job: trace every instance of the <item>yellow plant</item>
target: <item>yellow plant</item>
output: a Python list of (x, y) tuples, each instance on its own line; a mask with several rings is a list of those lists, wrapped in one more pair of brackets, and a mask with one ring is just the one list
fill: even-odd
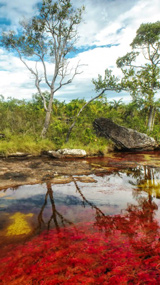
[(12, 224), (7, 228), (7, 231), (6, 236), (22, 235), (26, 235), (29, 234), (32, 230), (32, 229), (30, 225), (27, 220), (27, 217), (31, 217), (34, 215), (31, 213), (26, 215), (19, 212), (18, 212), (9, 218), (13, 220)]

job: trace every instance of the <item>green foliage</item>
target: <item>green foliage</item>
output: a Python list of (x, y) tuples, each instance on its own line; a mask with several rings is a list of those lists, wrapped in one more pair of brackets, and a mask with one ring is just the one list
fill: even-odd
[[(49, 57), (51, 61), (55, 56), (55, 52), (58, 52), (60, 57), (59, 59), (61, 62), (61, 57), (66, 56), (73, 48), (73, 40), (76, 27), (81, 21), (82, 12), (85, 8), (75, 10), (72, 6), (70, 0), (61, 0), (57, 1), (53, 4), (52, 0), (43, 0), (38, 12), (38, 14), (28, 21), (24, 20), (20, 22), (21, 31), (18, 35), (15, 31), (3, 32), (2, 34), (1, 45), (7, 49), (15, 50), (21, 53), (21, 55), (29, 56), (36, 56), (40, 60), (44, 55)], [(59, 40), (57, 46), (55, 46), (54, 38), (55, 39)]]
[(119, 79), (114, 75), (112, 75), (112, 70), (106, 69), (105, 71), (104, 78), (100, 75), (98, 75), (98, 79), (97, 80), (93, 79), (92, 80), (92, 81), (95, 86), (95, 88), (96, 92), (100, 91), (115, 90), (118, 92), (120, 92), (121, 88), (120, 90)]
[[(155, 99), (155, 95), (160, 88), (160, 22), (142, 24), (137, 31), (136, 36), (131, 44), (133, 51), (128, 53), (122, 57), (117, 59), (117, 67), (121, 68), (123, 75), (121, 82), (121, 87), (129, 92), (133, 99), (133, 101), (137, 100), (141, 100), (148, 109), (147, 115), (148, 119), (148, 129), (149, 131), (153, 130), (155, 115), (156, 113), (157, 103)], [(137, 64), (137, 59), (140, 54), (144, 56), (145, 63)]]
[(148, 135), (149, 135), (155, 138), (159, 145), (160, 143), (160, 125), (158, 124), (156, 124), (153, 131), (149, 132), (148, 131)]
[(132, 47), (134, 48), (145, 45), (147, 46), (148, 44), (151, 45), (156, 44), (159, 42), (160, 36), (160, 21), (158, 21), (154, 23), (149, 23), (141, 24), (139, 28), (136, 33), (136, 36), (131, 44)]
[[(0, 154), (6, 154), (16, 152), (16, 151), (27, 152), (35, 154), (40, 154), (42, 150), (57, 149), (66, 147), (73, 148), (81, 148), (86, 150), (88, 154), (93, 155), (97, 153), (101, 154), (105, 154), (111, 143), (104, 138), (98, 138), (92, 126), (94, 120), (99, 117), (104, 117), (112, 119), (116, 123), (123, 126), (132, 128), (141, 132), (147, 132), (147, 123), (146, 118), (148, 110), (144, 102), (140, 100), (136, 100), (128, 104), (124, 104), (122, 100), (107, 102), (105, 97), (91, 102), (86, 108), (84, 113), (78, 117), (76, 124), (71, 133), (69, 142), (65, 143), (67, 132), (76, 115), (86, 102), (84, 99), (82, 100), (77, 99), (67, 103), (56, 100), (53, 106), (53, 112), (51, 117), (51, 121), (46, 140), (39, 139), (42, 125), (43, 125), (44, 115), (44, 111), (39, 100), (35, 100), (36, 96), (35, 95), (33, 100), (28, 102), (23, 100), (16, 100), (11, 98), (7, 101), (3, 100), (0, 101), (0, 117), (1, 121), (0, 128), (0, 133), (4, 134), (5, 138), (0, 139)], [(160, 139), (160, 126), (159, 128), (160, 115), (158, 111), (155, 120), (155, 128), (151, 134), (159, 141)]]
[(95, 137), (94, 141), (87, 143), (89, 144), (84, 144), (84, 143), (79, 141), (72, 138), (69, 141), (69, 142), (63, 144), (62, 147), (63, 148), (84, 149), (87, 153), (87, 154), (92, 156), (93, 155), (105, 155), (107, 154), (109, 149), (111, 150), (112, 149), (112, 145), (111, 142), (107, 142), (105, 138), (99, 137), (100, 138)]
[(47, 139), (43, 140), (39, 139), (40, 140), (36, 140), (34, 137), (27, 135), (23, 136), (17, 135), (13, 135), (8, 138), (8, 136), (6, 140), (0, 140), (0, 155), (5, 155), (7, 156), (8, 154), (18, 152), (31, 153), (35, 155), (40, 155), (42, 151), (46, 150), (55, 149), (55, 144), (51, 141)]
[(118, 67), (120, 68), (126, 66), (130, 66), (132, 62), (133, 62), (137, 59), (136, 58), (139, 54), (139, 52), (132, 52), (134, 51), (127, 53), (126, 55), (120, 58), (118, 58), (116, 62), (117, 66)]
[[(74, 78), (78, 73), (78, 63), (74, 70), (68, 72), (68, 67), (67, 56), (70, 52), (75, 50), (74, 46), (77, 38), (77, 25), (81, 22), (82, 14), (84, 7), (78, 9), (74, 9), (70, 0), (58, 0), (53, 2), (52, 0), (42, 0), (42, 1), (35, 16), (28, 20), (24, 20), (20, 22), (20, 28), (16, 31), (8, 31), (2, 32), (0, 46), (12, 51), (16, 52), (22, 62), (35, 79), (35, 86), (38, 92), (33, 101), (39, 101), (38, 95), (40, 98), (42, 103), (38, 102), (38, 108), (41, 109), (43, 107), (46, 113), (44, 123), (41, 128), (42, 128), (41, 137), (45, 138), (49, 127), (53, 103), (53, 99), (56, 92), (65, 85), (71, 83)], [(48, 61), (52, 66), (52, 75), (47, 73), (47, 65)], [(34, 67), (29, 64), (30, 58), (36, 62), (35, 67)], [(43, 92), (44, 85), (49, 91), (49, 93)], [(42, 69), (39, 70), (40, 62)], [(71, 74), (69, 79), (66, 75)]]

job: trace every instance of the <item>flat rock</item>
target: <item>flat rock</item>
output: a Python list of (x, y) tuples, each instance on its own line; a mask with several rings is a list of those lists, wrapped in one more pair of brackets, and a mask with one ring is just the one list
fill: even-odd
[(50, 180), (51, 183), (54, 184), (66, 184), (72, 182), (72, 177), (65, 177), (61, 176), (63, 177), (56, 177)]
[(93, 177), (85, 176), (80, 176), (78, 177), (74, 177), (76, 181), (78, 181), (84, 183), (96, 183), (97, 182)]
[[(14, 152), (16, 153), (11, 153), (6, 156), (8, 157), (25, 157), (32, 156), (28, 153), (20, 152)], [(0, 155), (3, 157), (5, 157), (5, 155)]]
[(72, 180), (71, 175), (76, 176), (81, 176), (88, 175), (92, 174), (92, 170), (89, 163), (85, 161), (81, 160), (71, 160), (67, 161), (58, 159), (53, 159), (47, 156), (38, 157), (24, 158), (20, 160), (16, 158), (12, 158), (0, 159), (0, 166), (1, 164), (0, 173), (0, 190), (15, 186), (31, 184), (47, 183), (45, 182), (50, 181), (55, 184), (60, 184), (68, 183)]
[(117, 149), (121, 150), (136, 151), (155, 150), (158, 146), (158, 145), (154, 138), (150, 137), (143, 133), (138, 132), (132, 129), (120, 126), (116, 124), (109, 119), (105, 118), (98, 118), (100, 119), (96, 119), (93, 123), (94, 128), (96, 131), (98, 135), (103, 136), (113, 141)]
[(66, 157), (78, 157), (76, 158), (85, 157), (87, 155), (85, 150), (79, 149), (70, 149), (67, 148), (63, 149), (59, 149), (57, 152), (57, 153)]

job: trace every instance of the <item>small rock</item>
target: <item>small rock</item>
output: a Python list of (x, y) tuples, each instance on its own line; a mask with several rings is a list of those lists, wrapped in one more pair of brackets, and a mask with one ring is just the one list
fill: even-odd
[(49, 150), (51, 151), (47, 151), (47, 153), (50, 157), (57, 158), (61, 158), (61, 154), (56, 151)]
[(23, 157), (30, 156), (28, 155), (30, 154), (21, 152), (18, 152), (14, 153), (8, 154), (8, 157)]
[(56, 152), (66, 157), (78, 157), (76, 158), (85, 157), (87, 155), (85, 150), (79, 149), (69, 149), (65, 148), (67, 149), (60, 149)]

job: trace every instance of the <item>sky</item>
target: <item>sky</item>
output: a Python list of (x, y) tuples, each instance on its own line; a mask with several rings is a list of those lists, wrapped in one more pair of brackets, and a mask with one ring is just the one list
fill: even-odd
[[(71, 84), (67, 85), (58, 91), (55, 95), (56, 99), (67, 102), (73, 99), (79, 98), (83, 98), (87, 100), (96, 96), (92, 79), (96, 79), (100, 73), (103, 77), (106, 68), (112, 69), (114, 75), (121, 77), (121, 72), (116, 66), (116, 62), (117, 58), (122, 56), (131, 51), (130, 44), (135, 36), (137, 30), (142, 23), (155, 22), (160, 20), (160, 1), (158, 0), (80, 0), (78, 1), (72, 0), (72, 4), (76, 7), (86, 6), (82, 21), (78, 28), (78, 40), (76, 44), (77, 51), (75, 55), (68, 59), (70, 62), (70, 66), (75, 66), (79, 61), (81, 65), (81, 69), (82, 73), (76, 76)], [(6, 99), (9, 97), (30, 100), (33, 94), (37, 93), (34, 83), (33, 77), (20, 60), (16, 54), (7, 51), (0, 46), (0, 93)], [(30, 18), (35, 15), (39, 0), (0, 0), (0, 32), (3, 30), (18, 30), (19, 22), (25, 15), (25, 18)], [(126, 103), (130, 101), (131, 97), (125, 92), (120, 93), (108, 92), (106, 95), (109, 101), (122, 99)], [(52, 72), (51, 64), (47, 63), (48, 73)], [(33, 61), (26, 62), (32, 66)]]

